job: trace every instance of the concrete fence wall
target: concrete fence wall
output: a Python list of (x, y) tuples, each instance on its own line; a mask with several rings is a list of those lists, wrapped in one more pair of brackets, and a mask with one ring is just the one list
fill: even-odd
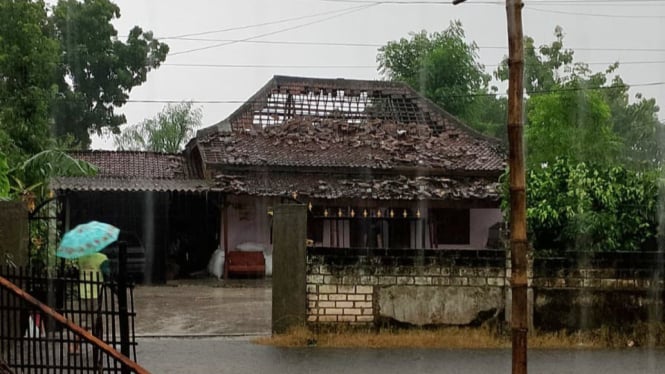
[[(389, 321), (414, 325), (475, 325), (502, 314), (510, 320), (510, 258), (504, 250), (375, 250), (328, 248), (308, 248), (306, 269), (307, 319), (309, 324), (335, 324), (374, 325)], [(582, 256), (570, 255), (531, 260), (529, 264), (529, 302), (530, 320), (535, 327), (542, 330), (554, 330), (564, 328), (590, 328), (606, 325), (623, 325), (643, 321), (663, 321), (663, 256), (653, 253), (603, 253)]]
[(616, 252), (591, 254), (577, 253), (569, 253), (560, 257), (536, 258), (533, 262), (533, 273), (532, 286), (534, 298), (534, 325), (543, 330), (594, 328), (602, 326), (626, 326), (640, 322), (663, 322), (663, 303), (664, 295), (663, 270), (664, 262), (662, 253), (652, 252)]
[(358, 324), (372, 324), (387, 320), (417, 325), (448, 324), (468, 324), (504, 309), (505, 252), (494, 250), (359, 250), (332, 248), (309, 248), (307, 259), (307, 314), (309, 323), (331, 323), (340, 322)]

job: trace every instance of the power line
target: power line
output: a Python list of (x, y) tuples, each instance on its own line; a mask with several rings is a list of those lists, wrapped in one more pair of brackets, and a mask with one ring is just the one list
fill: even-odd
[[(545, 5), (559, 5), (590, 6), (587, 4), (601, 5), (640, 6), (638, 5), (658, 6), (665, 5), (665, 1), (661, 0), (586, 0), (582, 1), (578, 0), (541, 0), (539, 1), (531, 1), (530, 4)], [(364, 3), (383, 4), (406, 5), (451, 5), (452, 1), (440, 0), (429, 1), (421, 0), (392, 0), (388, 1), (368, 0), (319, 0), (321, 1), (337, 3)], [(506, 4), (502, 1), (477, 0), (468, 2), (469, 5), (473, 4), (480, 5), (502, 5)]]
[[(296, 69), (300, 68), (307, 69), (377, 69), (378, 65), (275, 65), (267, 64), (263, 65), (257, 64), (209, 64), (187, 63), (164, 63), (160, 66), (184, 67), (201, 68), (255, 68), (259, 69), (266, 68), (275, 68)], [(607, 65), (615, 63), (619, 63), (619, 65), (650, 64), (665, 64), (665, 60), (653, 61), (618, 61), (600, 61), (583, 63), (587, 65)], [(497, 67), (503, 64), (483, 64), (484, 67)]]
[(351, 42), (347, 43), (343, 42), (319, 42), (297, 41), (252, 40), (234, 39), (220, 39), (198, 38), (186, 38), (170, 38), (174, 40), (192, 41), (215, 42), (231, 42), (257, 44), (268, 44), (291, 45), (299, 45), (322, 46), (332, 46), (355, 47), (380, 47), (384, 44), (372, 43), (355, 43)]
[[(282, 40), (255, 40), (233, 39), (221, 39), (199, 38), (192, 38), (184, 37), (182, 38), (171, 38), (176, 40), (214, 42), (231, 42), (238, 43), (261, 44), (290, 45), (319, 46), (360, 47), (367, 47), (376, 48), (384, 46), (386, 44), (376, 43), (337, 42), (296, 41)], [(618, 47), (603, 48), (589, 47), (565, 47), (568, 49), (582, 51), (616, 51), (639, 52), (665, 52), (665, 48), (640, 48)], [(484, 46), (480, 45), (478, 49), (507, 49), (507, 46)]]
[(199, 64), (191, 63), (193, 64), (183, 63), (165, 63), (161, 66), (187, 67), (216, 68), (291, 68), (295, 69), (299, 68), (308, 69), (314, 68), (331, 69), (345, 69), (343, 68), (352, 69), (360, 69), (371, 68), (376, 69), (377, 65), (267, 65), (245, 64)]
[[(640, 87), (665, 85), (665, 81), (661, 82), (653, 82), (630, 84), (613, 85), (609, 86), (593, 87), (588, 88), (584, 87), (564, 88), (531, 92), (530, 95), (563, 92), (585, 91), (598, 90), (606, 90), (623, 88)], [(180, 103), (183, 101), (191, 102), (195, 104), (243, 104), (249, 101), (247, 100), (183, 100), (163, 99), (165, 100), (155, 99), (151, 100), (145, 99), (128, 99), (126, 103), (150, 103), (167, 104)], [(482, 94), (454, 95), (449, 97), (469, 97), (488, 96), (492, 97), (497, 96), (505, 96), (505, 93), (484, 93)], [(267, 100), (257, 100), (254, 102), (267, 102)]]
[[(372, 4), (368, 5), (365, 5), (343, 9), (334, 15), (310, 22), (274, 31), (253, 36), (239, 40), (246, 41), (263, 37), (277, 34), (305, 27), (311, 25), (327, 21), (328, 20), (339, 17), (362, 10), (372, 7), (378, 4)], [(236, 43), (238, 42), (224, 42), (226, 43), (217, 44), (209, 46), (191, 49), (173, 53), (169, 53), (169, 56), (173, 56), (188, 53), (220, 47)]]
[(305, 19), (318, 17), (330, 14), (338, 13), (347, 10), (354, 8), (346, 8), (344, 9), (340, 9), (329, 11), (316, 13), (308, 15), (288, 18), (248, 25), (232, 27), (223, 29), (206, 31), (193, 33), (162, 37), (160, 39), (170, 40), (171, 39), (180, 39), (195, 36), (205, 35), (226, 32), (260, 27), (277, 24), (290, 22)]
[(543, 13), (558, 14), (570, 15), (579, 16), (596, 17), (609, 18), (624, 18), (633, 19), (637, 18), (656, 19), (665, 19), (665, 15), (630, 15), (608, 14), (586, 13), (573, 12), (556, 10), (545, 9), (530, 7), (525, 7), (525, 10), (539, 12)]

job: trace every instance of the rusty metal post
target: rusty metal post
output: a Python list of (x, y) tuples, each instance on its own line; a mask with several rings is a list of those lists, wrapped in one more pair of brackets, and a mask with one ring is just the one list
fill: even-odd
[(523, 5), (522, 0), (506, 0), (508, 40), (509, 46), (508, 127), (509, 156), (510, 208), (509, 222), (510, 226), (512, 307), (511, 316), (512, 340), (512, 374), (527, 374), (527, 334), (528, 330), (527, 297), (527, 261), (528, 248), (526, 224), (526, 186), (523, 138), (523, 79), (524, 59), (522, 18), (521, 13)]
[(225, 281), (228, 280), (228, 262), (229, 256), (228, 257), (229, 250), (228, 243), (228, 209), (229, 205), (227, 204), (226, 197), (224, 197), (224, 201), (222, 207), (222, 230), (224, 250), (223, 273), (223, 278)]

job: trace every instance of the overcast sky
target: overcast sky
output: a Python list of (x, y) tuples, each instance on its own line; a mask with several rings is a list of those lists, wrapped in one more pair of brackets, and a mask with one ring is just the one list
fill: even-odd
[[(223, 119), (260, 88), (274, 75), (368, 79), (380, 79), (375, 66), (378, 46), (420, 30), (441, 31), (458, 18), (463, 24), (468, 40), (478, 43), (481, 61), (490, 73), (507, 53), (506, 19), (505, 6), (502, 1), (472, 0), (454, 7), (449, 1), (423, 0), (391, 0), (375, 3), (359, 0), (340, 1), (312, 0), (249, 0), (237, 1), (215, 0), (115, 0), (121, 10), (121, 17), (115, 24), (120, 35), (126, 35), (132, 26), (138, 25), (169, 44), (171, 51), (163, 66), (149, 74), (147, 82), (131, 92), (130, 101), (122, 109), (131, 125), (159, 112), (167, 101), (193, 100), (203, 109), (203, 125), (207, 126)], [(556, 25), (562, 26), (566, 35), (565, 46), (575, 50), (576, 61), (589, 62), (594, 71), (603, 69), (614, 61), (624, 62), (618, 72), (632, 88), (631, 93), (642, 92), (648, 97), (655, 97), (661, 106), (665, 101), (665, 0), (526, 0), (523, 15), (525, 34), (533, 37), (539, 45), (551, 42)], [(92, 148), (114, 149), (112, 139), (94, 137)]]

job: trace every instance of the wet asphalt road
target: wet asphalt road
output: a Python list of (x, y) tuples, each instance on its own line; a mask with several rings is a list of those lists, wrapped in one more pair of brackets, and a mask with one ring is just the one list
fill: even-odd
[[(403, 349), (384, 350), (374, 349), (332, 349), (310, 348), (287, 349), (256, 345), (250, 342), (250, 338), (203, 338), (197, 339), (141, 338), (137, 352), (141, 364), (153, 373), (231, 373), (235, 374), (286, 373), (338, 374), (345, 373), (389, 374), (394, 373), (461, 373), (468, 374), (511, 373), (511, 350), (449, 350)], [(617, 374), (638, 373), (659, 374), (665, 372), (665, 350), (630, 349), (626, 350), (533, 350), (529, 352), (529, 372), (539, 374), (571, 374), (588, 373)]]

